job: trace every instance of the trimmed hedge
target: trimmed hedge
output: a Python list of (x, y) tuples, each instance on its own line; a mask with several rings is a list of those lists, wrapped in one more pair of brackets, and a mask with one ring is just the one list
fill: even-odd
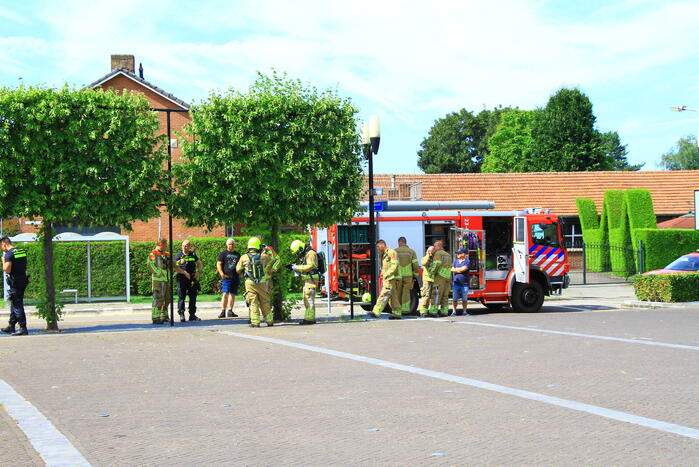
[(660, 302), (680, 302), (699, 301), (699, 273), (688, 273), (686, 274), (654, 274), (637, 276), (634, 281), (634, 288), (637, 298), (641, 300)]
[(686, 229), (667, 229), (645, 228), (635, 230), (637, 239), (643, 242), (645, 249), (645, 269), (650, 270), (663, 268), (671, 262), (683, 255), (690, 253), (699, 249), (699, 231)]
[(595, 203), (590, 199), (585, 198), (575, 199), (580, 218), (584, 242), (592, 248), (586, 249), (586, 259), (588, 270), (596, 272), (605, 271), (610, 269), (614, 274), (627, 277), (638, 271), (638, 256), (635, 252), (638, 246), (638, 242), (641, 238), (636, 233), (638, 229), (656, 228), (656, 222), (651, 195), (647, 189), (630, 189), (625, 191), (619, 190), (605, 190), (601, 219), (597, 222), (597, 213)]
[[(125, 242), (90, 242), (92, 297), (125, 296)], [(87, 297), (87, 243), (54, 242), (54, 278), (56, 290), (77, 289), (79, 298)], [(204, 266), (200, 280), (202, 288), (200, 293), (209, 294), (219, 294), (221, 290), (220, 281), (216, 268), (216, 260), (219, 253), (225, 249), (226, 238), (192, 238), (191, 241)], [(150, 251), (156, 246), (151, 242), (130, 242), (130, 284), (131, 294), (147, 296), (151, 294), (151, 280), (146, 261)], [(29, 251), (28, 273), (31, 277), (26, 293), (27, 299), (37, 299), (43, 291), (43, 255), (42, 244), (38, 242), (22, 244)], [(302, 234), (289, 233), (280, 235), (280, 255), (282, 264), (295, 262), (296, 258), (289, 250), (291, 242), (297, 239), (307, 242), (310, 236)], [(300, 287), (300, 279), (283, 268), (274, 276), (275, 290), (285, 293), (289, 290), (295, 290)], [(237, 251), (243, 253), (250, 237), (235, 237)], [(181, 250), (182, 241), (173, 242), (173, 253)]]
[[(604, 270), (604, 265), (608, 263), (607, 251), (600, 247), (607, 243), (607, 228), (601, 226), (596, 206), (593, 200), (588, 198), (577, 198), (576, 204), (583, 233), (584, 242), (589, 245), (597, 245), (601, 248), (591, 248), (586, 251), (586, 265), (588, 270), (598, 272)], [(603, 217), (605, 211), (603, 209)]]

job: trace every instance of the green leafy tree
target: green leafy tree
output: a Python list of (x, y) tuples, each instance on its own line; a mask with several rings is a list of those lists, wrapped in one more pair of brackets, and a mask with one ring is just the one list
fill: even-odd
[(527, 111), (516, 109), (512, 109), (502, 114), (500, 122), (495, 131), (488, 141), (490, 151), (486, 156), (482, 166), (482, 172), (530, 172), (533, 165), (534, 153), (534, 143), (532, 135), (532, 128), (535, 117), (538, 110)]
[(616, 131), (612, 131), (598, 134), (601, 149), (609, 167), (611, 170), (620, 171), (638, 171), (646, 164), (629, 164), (627, 157), (628, 153), (626, 146), (621, 144), (620, 137)]
[(418, 152), (418, 166), (426, 173), (473, 173), (480, 172), (482, 164), (488, 152), (488, 139), (494, 132), (500, 120), (500, 116), (507, 109), (497, 108), (492, 110), (484, 110), (476, 114), (461, 108), (459, 112), (451, 113), (436, 121), (430, 130), (428, 135), (421, 143), (421, 148)]
[(688, 135), (681, 138), (677, 142), (673, 148), (661, 156), (660, 166), (668, 170), (699, 170), (699, 147), (697, 147), (697, 141), (694, 135)]
[[(269, 229), (273, 248), (278, 249), (280, 227), (285, 224), (299, 225), (328, 225), (349, 219), (357, 210), (363, 187), (362, 166), (363, 159), (359, 142), (355, 108), (348, 99), (342, 99), (333, 90), (319, 91), (275, 72), (272, 76), (261, 75), (245, 94), (231, 90), (223, 94), (214, 93), (192, 112), (192, 121), (188, 130), (192, 142), (185, 144), (183, 163), (174, 168), (179, 194), (173, 210), (191, 225), (213, 226), (240, 223), (259, 229)], [(275, 293), (275, 317), (281, 318), (281, 295)]]
[(578, 89), (569, 89), (563, 88), (554, 94), (543, 109), (537, 113), (533, 125), (532, 134), (534, 141), (534, 165), (531, 171), (582, 171), (605, 170), (611, 168), (610, 164), (603, 151), (598, 133), (594, 127), (596, 118), (593, 113), (592, 104), (587, 96)]
[(165, 154), (160, 145), (163, 139), (155, 135), (159, 124), (157, 115), (148, 111), (149, 103), (143, 96), (133, 93), (117, 94), (111, 91), (75, 90), (64, 88), (60, 90), (21, 87), (16, 89), (0, 88), (0, 101), (0, 217), (42, 218), (42, 226), (39, 233), (43, 244), (45, 295), (39, 300), (49, 329), (58, 329), (53, 273), (53, 237), (55, 224), (117, 225), (128, 230), (134, 220), (145, 220), (157, 216), (167, 178), (162, 168)]

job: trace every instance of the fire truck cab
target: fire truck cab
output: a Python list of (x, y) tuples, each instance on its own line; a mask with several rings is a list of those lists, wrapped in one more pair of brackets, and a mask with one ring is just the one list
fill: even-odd
[[(542, 306), (545, 296), (557, 293), (568, 287), (568, 256), (563, 244), (558, 217), (542, 209), (528, 209), (520, 211), (467, 210), (461, 211), (439, 210), (394, 211), (377, 212), (375, 219), (376, 232), (375, 239), (383, 239), (391, 249), (397, 247), (399, 237), (405, 237), (409, 246), (416, 251), (419, 261), (425, 254), (426, 248), (439, 239), (443, 242), (445, 250), (453, 256), (457, 249), (466, 248), (470, 262), (469, 279), (469, 299), (478, 301), (491, 310), (508, 306), (518, 312), (538, 312)], [(317, 229), (312, 232), (314, 247), (326, 250), (328, 265), (328, 278), (330, 293), (345, 297), (352, 291), (357, 298), (370, 289), (370, 248), (368, 230), (370, 221), (364, 212), (352, 219), (351, 224), (338, 224), (326, 229)], [(414, 312), (417, 308), (417, 297), (411, 303)]]

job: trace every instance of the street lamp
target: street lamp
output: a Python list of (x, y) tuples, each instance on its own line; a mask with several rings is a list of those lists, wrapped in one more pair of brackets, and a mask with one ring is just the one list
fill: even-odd
[(370, 275), (371, 279), (370, 284), (371, 306), (375, 306), (377, 295), (377, 282), (376, 271), (377, 267), (374, 209), (373, 157), (374, 155), (378, 153), (380, 141), (380, 123), (378, 115), (371, 115), (368, 125), (366, 122), (362, 127), (361, 134), (364, 153), (368, 161), (369, 206), (369, 227), (368, 238), (370, 245)]
[[(682, 106), (672, 106), (669, 108), (673, 111), (682, 112), (682, 111), (686, 111), (699, 112), (699, 109), (698, 109), (684, 105), (680, 105)], [(696, 142), (698, 147), (699, 147), (699, 131), (697, 134), (697, 138)]]

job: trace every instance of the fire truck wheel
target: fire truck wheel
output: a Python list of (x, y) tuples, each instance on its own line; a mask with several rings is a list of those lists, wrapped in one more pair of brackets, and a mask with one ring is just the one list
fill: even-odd
[(514, 311), (522, 313), (534, 313), (540, 310), (544, 300), (543, 288), (540, 283), (533, 279), (529, 284), (515, 283), (513, 290), (511, 301), (512, 307)]

